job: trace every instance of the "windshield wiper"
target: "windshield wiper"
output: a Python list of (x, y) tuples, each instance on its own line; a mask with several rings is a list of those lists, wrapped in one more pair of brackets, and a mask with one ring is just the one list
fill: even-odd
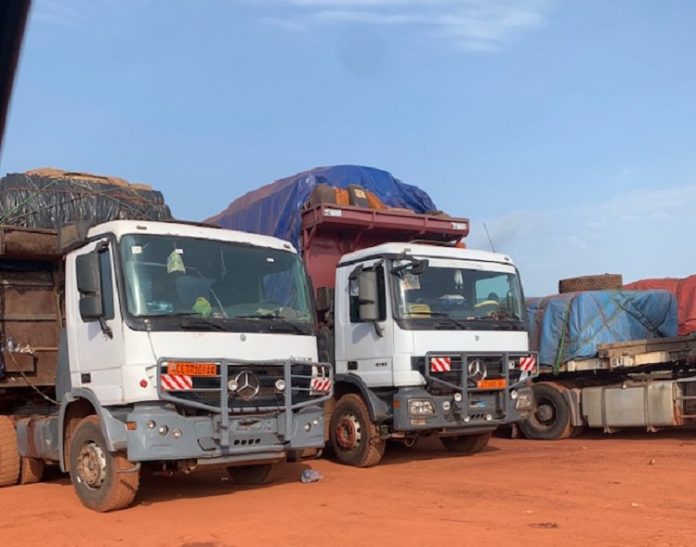
[(293, 332), (300, 334), (309, 334), (306, 330), (295, 324), (283, 317), (271, 314), (254, 314), (252, 315), (240, 315), (232, 316), (231, 319), (268, 319), (276, 322), (283, 326), (289, 328)]
[(432, 317), (445, 318), (434, 323), (436, 327), (445, 326), (449, 326), (454, 325), (458, 327), (464, 331), (471, 328), (464, 322), (454, 318), (450, 316), (450, 314), (442, 312), (422, 311), (416, 311), (412, 312), (409, 312), (409, 315), (422, 315)]
[(210, 327), (214, 330), (229, 332), (230, 329), (219, 323), (212, 321), (207, 318), (200, 318), (196, 317), (195, 321), (187, 322), (181, 322), (179, 326), (185, 330), (195, 330), (199, 329), (203, 327)]
[(225, 331), (229, 331), (229, 329), (212, 318), (204, 317), (198, 313), (194, 312), (177, 312), (175, 313), (169, 313), (142, 315), (138, 317), (146, 319), (169, 319), (178, 320), (178, 326), (183, 329), (188, 330), (194, 330), (203, 327), (210, 327), (215, 330)]
[(477, 317), (476, 316), (475, 320), (486, 321), (494, 321), (517, 322), (522, 321), (518, 315), (513, 313), (514, 314), (496, 315), (489, 315)]

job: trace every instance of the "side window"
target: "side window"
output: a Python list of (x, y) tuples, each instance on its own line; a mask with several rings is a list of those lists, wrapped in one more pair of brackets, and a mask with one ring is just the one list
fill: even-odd
[(101, 279), (101, 288), (102, 302), (104, 313), (104, 319), (114, 319), (114, 305), (113, 282), (111, 263), (110, 252), (108, 248), (107, 249), (99, 253), (99, 259)]
[[(378, 293), (379, 321), (383, 321), (387, 319), (386, 308), (387, 308), (386, 301), (385, 271), (383, 265), (378, 265), (376, 269), (378, 285)], [(359, 323), (359, 305), (358, 284), (357, 279), (349, 281), (350, 319), (351, 323)]]

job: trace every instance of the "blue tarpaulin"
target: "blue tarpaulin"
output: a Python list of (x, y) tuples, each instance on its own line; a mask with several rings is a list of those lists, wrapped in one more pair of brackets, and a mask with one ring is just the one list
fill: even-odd
[(563, 294), (539, 298), (527, 298), (526, 303), (530, 332), (531, 348), (539, 352), (540, 363), (547, 365), (552, 365), (556, 368), (569, 360), (595, 357), (600, 344), (652, 338), (677, 336), (677, 303), (673, 295), (666, 291), (654, 290), (650, 291), (591, 291)]
[(386, 171), (374, 168), (350, 165), (341, 165), (329, 167), (319, 167), (281, 179), (248, 193), (232, 202), (225, 210), (206, 221), (217, 224), (222, 227), (278, 237), (292, 242), (300, 250), (299, 240), (301, 227), (301, 211), (316, 184), (324, 183), (340, 188), (345, 188), (350, 185), (358, 185), (374, 193), (386, 206), (406, 208), (418, 213), (424, 213), (436, 210), (435, 205), (427, 193), (415, 186), (405, 184)]

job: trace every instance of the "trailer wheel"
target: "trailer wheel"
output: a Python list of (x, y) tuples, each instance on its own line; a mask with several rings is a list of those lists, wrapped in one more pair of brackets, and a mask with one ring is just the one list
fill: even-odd
[(566, 388), (548, 383), (533, 384), (533, 390), (537, 405), (535, 411), (527, 420), (520, 422), (519, 427), (527, 439), (545, 440), (557, 440), (569, 438), (574, 429), (571, 423), (571, 415), (570, 410), (562, 392)]
[(8, 486), (16, 484), (19, 478), (20, 466), (20, 459), (17, 444), (16, 432), (14, 424), (11, 418), (7, 416), (0, 416), (0, 486)]
[(227, 468), (227, 472), (236, 484), (243, 485), (258, 485), (270, 483), (275, 479), (280, 468), (280, 464), (260, 464), (261, 465), (233, 466)]
[(130, 505), (136, 496), (139, 485), (139, 471), (126, 457), (123, 453), (110, 453), (101, 430), (100, 419), (93, 415), (82, 419), (77, 425), (70, 440), (70, 475), (77, 495), (84, 506), (99, 512), (105, 512), (121, 509)]
[(37, 483), (41, 481), (43, 477), (45, 465), (44, 460), (22, 456), (20, 464), (19, 484), (23, 485)]
[(336, 459), (342, 463), (358, 467), (370, 467), (380, 463), (385, 450), (385, 440), (381, 439), (377, 425), (371, 421), (368, 410), (362, 398), (356, 394), (347, 394), (339, 399), (332, 413), (330, 424), (330, 444)]
[(483, 450), (487, 445), (491, 437), (492, 433), (490, 433), (444, 437), (440, 437), (440, 441), (448, 451), (458, 453), (464, 455), (470, 455), (475, 454)]

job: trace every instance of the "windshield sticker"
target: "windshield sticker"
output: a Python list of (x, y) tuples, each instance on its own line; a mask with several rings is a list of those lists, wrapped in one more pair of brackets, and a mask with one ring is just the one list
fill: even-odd
[(143, 252), (142, 246), (137, 245), (133, 245), (132, 247), (131, 245), (131, 253), (135, 255), (140, 254)]
[(182, 253), (177, 253), (178, 250), (174, 250), (168, 257), (167, 262), (167, 274), (175, 273), (179, 273), (186, 274), (186, 269), (183, 260), (181, 256)]
[(406, 272), (403, 277), (402, 284), (404, 290), (420, 290), (420, 276), (410, 273)]
[(266, 261), (270, 263), (274, 263), (275, 261), (275, 259), (271, 257), (267, 257), (266, 260)]

